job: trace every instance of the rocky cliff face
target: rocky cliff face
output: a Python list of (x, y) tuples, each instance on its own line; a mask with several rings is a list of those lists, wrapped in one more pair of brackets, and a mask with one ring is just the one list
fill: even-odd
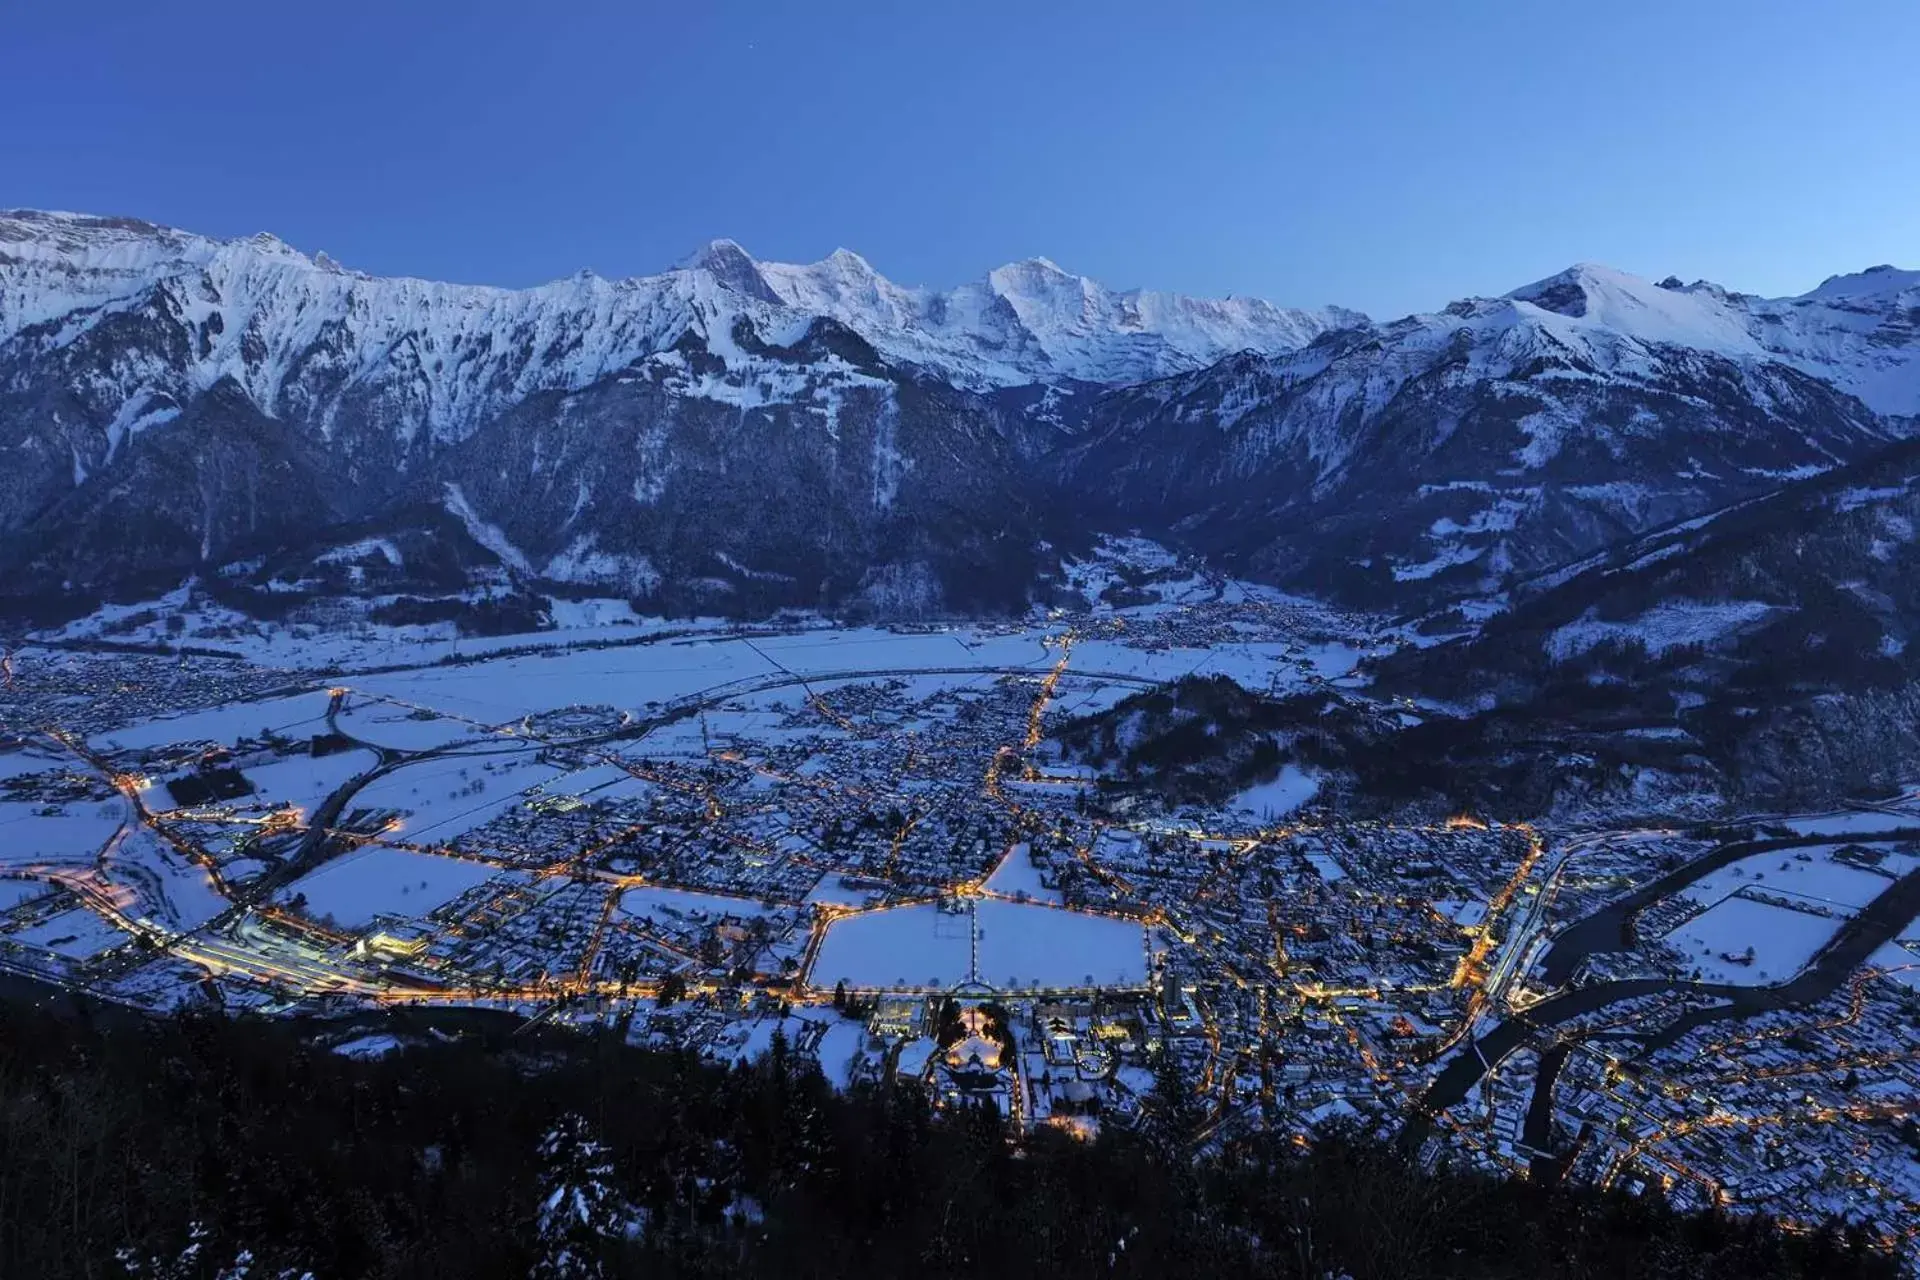
[(43, 592), (338, 559), (341, 543), (408, 530), (462, 543), (442, 561), (515, 577), (679, 602), (753, 608), (858, 602), (907, 611), (1018, 606), (1055, 545), (1096, 528), (1148, 528), (1259, 576), (1375, 602), (1481, 589), (1883, 448), (1920, 408), (1920, 275), (1884, 268), (1831, 280), (1801, 299), (1765, 300), (1583, 266), (1507, 295), (1379, 325), (1354, 312), (1108, 289), (1037, 258), (947, 292), (900, 287), (845, 250), (810, 266), (761, 263), (723, 240), (662, 275), (613, 282), (585, 274), (534, 289), (508, 290), (366, 276), (263, 236), (224, 242), (127, 220), (26, 212), (0, 215), (0, 562), (14, 587)]

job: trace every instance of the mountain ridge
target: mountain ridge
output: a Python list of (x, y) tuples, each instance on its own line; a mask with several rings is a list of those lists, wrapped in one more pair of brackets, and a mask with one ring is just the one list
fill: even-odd
[[(1064, 543), (1100, 530), (1149, 529), (1260, 578), (1377, 604), (1415, 595), (1475, 591), (1864, 455), (1908, 433), (1920, 401), (1920, 274), (1885, 267), (1831, 278), (1805, 296), (1769, 300), (1582, 264), (1518, 289), (1383, 323), (1335, 307), (1311, 311), (1103, 286), (1033, 257), (946, 292), (895, 285), (850, 249), (804, 265), (759, 262), (735, 241), (714, 240), (663, 274), (608, 281), (589, 272), (522, 290), (366, 275), (265, 234), (224, 241), (127, 219), (18, 211), (0, 214), (0, 567), (35, 584), (109, 583), (118, 576), (198, 572), (328, 538), (328, 529), (438, 509), (466, 531), (497, 530), (455, 558), (498, 561), (498, 573), (642, 595), (691, 585), (693, 606), (722, 598), (827, 607), (864, 595), (920, 611), (990, 598), (1012, 607)], [(994, 572), (1020, 578), (981, 593)]]

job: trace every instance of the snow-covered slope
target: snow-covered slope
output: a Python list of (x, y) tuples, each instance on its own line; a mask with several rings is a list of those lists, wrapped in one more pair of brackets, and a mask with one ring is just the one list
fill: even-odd
[[(757, 264), (758, 275), (775, 295), (799, 309), (834, 316), (891, 356), (936, 368), (955, 382), (979, 387), (1064, 379), (1104, 383), (1136, 382), (1210, 364), (1228, 354), (1245, 350), (1275, 353), (1301, 348), (1327, 331), (1366, 323), (1365, 315), (1339, 308), (1292, 309), (1249, 298), (1210, 300), (1139, 290), (1116, 292), (1040, 257), (1010, 264), (948, 292), (901, 288), (877, 274), (861, 256), (843, 249), (812, 265)], [(705, 258), (738, 249), (729, 242), (718, 242)]]
[(1764, 351), (1749, 330), (1749, 320), (1723, 292), (1706, 285), (1684, 290), (1665, 287), (1599, 264), (1579, 264), (1567, 270), (1509, 293), (1506, 297), (1524, 305), (1519, 318), (1545, 328), (1567, 342), (1595, 350), (1615, 346), (1622, 337), (1638, 344), (1680, 346), (1736, 357), (1758, 358)]
[(519, 576), (750, 591), (812, 603), (862, 592), (921, 599), (1015, 598), (1043, 540), (1139, 525), (1311, 588), (1335, 570), (1385, 593), (1463, 587), (1542, 567), (1882, 446), (1920, 415), (1920, 274), (1883, 268), (1834, 279), (1800, 298), (1768, 300), (1582, 265), (1510, 293), (1378, 325), (1353, 312), (1110, 289), (1035, 258), (948, 291), (901, 287), (845, 249), (807, 266), (758, 262), (733, 241), (715, 241), (661, 275), (610, 281), (587, 273), (521, 291), (367, 275), (264, 236), (224, 241), (119, 218), (0, 212), (0, 574), (64, 586), (275, 554), (302, 530), (351, 524), (349, 542), (408, 528), (463, 543), (449, 577), (488, 557)]
[(230, 377), (271, 417), (317, 420), (320, 435), (331, 436), (336, 419), (363, 404), (380, 418), (384, 433), (404, 443), (419, 435), (442, 441), (462, 438), (491, 416), (537, 390), (576, 388), (670, 344), (690, 327), (724, 334), (734, 315), (775, 309), (731, 292), (704, 271), (682, 271), (639, 280), (607, 281), (585, 273), (535, 289), (514, 290), (373, 277), (343, 269), (323, 255), (311, 259), (268, 235), (223, 242), (127, 220), (26, 212), (0, 215), (0, 354), (45, 362), (83, 343), (117, 317), (150, 315), (172, 323), (157, 350), (143, 351), (116, 338), (116, 357), (75, 388), (92, 409), (115, 412), (114, 397), (187, 398)]
[[(1272, 357), (1240, 355), (1201, 371), (1111, 392), (1086, 414), (1094, 425), (1055, 459), (1066, 484), (1104, 499), (1111, 511), (1156, 517), (1219, 550), (1245, 556), (1241, 568), (1324, 589), (1335, 583), (1377, 594), (1466, 586), (1494, 590), (1506, 574), (1561, 563), (1619, 538), (1863, 456), (1904, 433), (1903, 425), (1852, 394), (1877, 369), (1881, 405), (1901, 410), (1915, 397), (1901, 377), (1920, 349), (1886, 339), (1898, 316), (1852, 345), (1835, 339), (1838, 301), (1754, 303), (1706, 286), (1660, 286), (1608, 268), (1582, 265), (1500, 297), (1462, 300), (1440, 312), (1328, 335), (1305, 349)], [(1858, 319), (1890, 316), (1881, 292), (1843, 297)], [(1815, 333), (1830, 339), (1823, 364), (1806, 344), (1786, 352), (1786, 337)]]
[(193, 329), (192, 368), (179, 371), (192, 391), (232, 376), (270, 413), (311, 393), (313, 347), (331, 341), (326, 364), (358, 383), (392, 376), (414, 383), (416, 403), (396, 406), (395, 431), (459, 439), (507, 404), (537, 389), (574, 389), (672, 343), (688, 328), (723, 336), (739, 314), (752, 317), (761, 333), (797, 335), (814, 315), (838, 319), (893, 359), (926, 367), (951, 383), (979, 388), (1058, 380), (1133, 381), (1202, 366), (1234, 350), (1290, 351), (1333, 327), (1365, 322), (1356, 312), (1287, 310), (1251, 298), (1214, 302), (1161, 293), (1115, 292), (1039, 260), (1015, 264), (946, 294), (900, 287), (845, 250), (808, 266), (757, 263), (732, 241), (718, 241), (661, 275), (611, 281), (586, 273), (532, 289), (514, 290), (365, 275), (303, 254), (268, 234), (225, 242), (126, 219), (20, 211), (0, 214), (0, 343), (32, 337), (43, 349), (68, 345), (104, 318), (157, 300)]
[(1602, 266), (1585, 263), (1509, 294), (1508, 298), (1559, 316), (1556, 333), (1571, 342), (1604, 347), (1620, 336), (1642, 345), (1678, 346), (1746, 360), (1778, 359), (1856, 396), (1879, 413), (1906, 416), (1920, 414), (1920, 273), (1880, 266), (1853, 275), (1835, 276), (1805, 295), (1767, 300), (1732, 292), (1703, 281), (1684, 286), (1672, 278), (1656, 283)]
[(1764, 348), (1850, 392), (1881, 413), (1920, 416), (1920, 271), (1904, 271), (1883, 265), (1856, 274), (1833, 277), (1800, 298), (1747, 302), (1755, 321), (1753, 333)]

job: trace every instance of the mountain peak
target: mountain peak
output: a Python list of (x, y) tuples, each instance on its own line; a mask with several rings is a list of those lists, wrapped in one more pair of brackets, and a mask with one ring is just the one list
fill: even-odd
[(737, 242), (729, 238), (715, 238), (677, 264), (678, 269), (705, 271), (723, 286), (736, 292), (764, 301), (778, 303), (779, 299), (767, 284), (755, 259)]
[(722, 269), (741, 262), (754, 265), (754, 260), (744, 247), (731, 238), (719, 237), (710, 240), (699, 248), (686, 255), (675, 264), (675, 269)]
[(1801, 297), (1808, 300), (1831, 301), (1884, 297), (1920, 288), (1920, 271), (1899, 269), (1889, 264), (1880, 264), (1855, 273), (1830, 276), (1820, 286)]
[(995, 280), (1006, 279), (1060, 280), (1079, 279), (1046, 256), (1033, 256), (1009, 263), (991, 272), (989, 277)]
[(1699, 285), (1676, 289), (1602, 264), (1583, 262), (1509, 293), (1506, 298), (1577, 322), (1580, 328), (1611, 331), (1641, 343), (1690, 347), (1730, 355), (1751, 356), (1761, 354), (1744, 317), (1721, 289)]
[(1594, 295), (1608, 292), (1633, 294), (1636, 286), (1662, 288), (1602, 264), (1582, 261), (1554, 274), (1511, 291), (1504, 296), (1511, 300), (1528, 302), (1543, 309), (1574, 318), (1585, 316)]
[(867, 259), (860, 254), (844, 247), (835, 249), (825, 260), (825, 264), (830, 264), (844, 271), (869, 276), (878, 274)]
[(312, 262), (305, 254), (270, 232), (260, 231), (239, 242), (248, 248), (266, 257), (305, 264)]

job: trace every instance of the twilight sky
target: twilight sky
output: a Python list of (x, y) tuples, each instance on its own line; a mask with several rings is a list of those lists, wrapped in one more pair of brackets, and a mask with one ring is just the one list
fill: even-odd
[(1354, 306), (1384, 317), (1512, 288), (1583, 259), (1771, 295), (1806, 291), (1827, 275), (1884, 262), (1920, 267), (1920, 5), (1908, 0), (1611, 0), (1601, 3), (1374, 0), (1342, 5), (967, 0), (962, 4), (787, 0), (532, 4), (97, 0), (84, 6), (10, 2), (0, 21), (0, 205), (128, 214), (221, 236), (264, 231), (376, 273), (525, 286), (588, 267), (609, 276), (649, 273), (722, 234), (764, 259), (810, 261), (846, 245), (900, 283), (951, 286), (1006, 261), (1040, 254), (1111, 284)]

